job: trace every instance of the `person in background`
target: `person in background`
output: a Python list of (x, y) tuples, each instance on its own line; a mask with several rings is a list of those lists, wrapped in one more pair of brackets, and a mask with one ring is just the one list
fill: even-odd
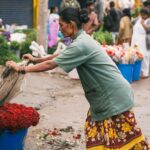
[(96, 0), (95, 5), (96, 14), (98, 15), (98, 19), (101, 24), (103, 21), (104, 15), (104, 11), (105, 7), (104, 9), (105, 4), (104, 6), (105, 1), (103, 0)]
[(113, 39), (113, 43), (115, 44), (118, 36), (119, 31), (119, 27), (120, 19), (121, 19), (120, 12), (115, 8), (115, 4), (114, 1), (111, 1), (109, 4), (110, 8), (109, 13), (111, 19), (110, 23), (111, 21), (111, 25), (109, 31), (112, 32)]
[(56, 45), (58, 41), (59, 24), (59, 19), (58, 10), (57, 6), (52, 6), (50, 9), (50, 14), (48, 20), (48, 47), (50, 48)]
[(72, 7), (80, 10), (81, 8), (79, 2), (76, 0), (62, 0), (60, 7), (60, 11), (61, 11), (68, 7)]
[(150, 31), (150, 13), (148, 9), (146, 8), (142, 8), (141, 11), (141, 15), (138, 19), (133, 27), (133, 34), (132, 39), (131, 46), (137, 45), (138, 46), (140, 51), (143, 53), (144, 57), (142, 62), (141, 73), (141, 78), (145, 78), (149, 77), (149, 73), (150, 57), (149, 50), (150, 50), (148, 45), (146, 45), (150, 43), (147, 43), (147, 37)]
[(110, 32), (112, 25), (113, 22), (109, 12), (109, 10), (110, 9), (106, 8), (104, 13), (103, 24), (104, 31), (105, 29), (106, 31)]
[(127, 44), (129, 46), (131, 44), (132, 32), (132, 24), (131, 19), (130, 10), (131, 9), (127, 8), (123, 10), (123, 15), (120, 21), (119, 31), (118, 42), (120, 44)]
[(147, 8), (150, 12), (150, 0), (148, 0), (143, 3), (143, 4), (145, 8)]
[(88, 13), (89, 19), (89, 21), (87, 23), (83, 24), (83, 29), (87, 34), (92, 35), (94, 31), (95, 32), (100, 26), (100, 23), (99, 23), (97, 14), (93, 11), (95, 10), (95, 5), (94, 0), (88, 0), (86, 4), (86, 9)]
[(58, 66), (67, 72), (69, 72), (75, 68), (77, 68), (82, 86), (84, 90), (85, 94), (90, 106), (85, 124), (85, 128), (86, 150), (107, 150), (105, 149), (114, 150), (148, 150), (148, 144), (145, 138), (137, 124), (132, 108), (134, 104), (133, 99), (134, 99), (133, 92), (131, 86), (123, 77), (115, 64), (105, 51), (102, 50), (101, 45), (90, 36), (86, 32), (82, 30), (82, 24), (88, 22), (88, 15), (83, 11), (79, 11), (73, 8), (67, 8), (61, 12), (60, 17), (60, 28), (62, 32), (65, 37), (71, 37), (74, 41), (57, 56), (50, 56), (43, 58), (35, 58), (28, 54), (23, 57), (35, 62), (39, 62), (39, 64), (24, 67), (18, 66), (15, 62), (11, 61), (6, 62), (8, 66), (21, 73), (35, 72), (39, 72), (53, 69)]

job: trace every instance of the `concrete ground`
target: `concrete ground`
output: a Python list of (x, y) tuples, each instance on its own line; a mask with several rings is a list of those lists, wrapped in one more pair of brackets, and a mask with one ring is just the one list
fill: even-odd
[[(53, 148), (51, 146), (46, 140), (40, 140), (39, 136), (42, 136), (43, 132), (57, 128), (57, 129), (71, 127), (73, 128), (74, 132), (81, 134), (83, 139), (84, 139), (83, 133), (84, 135), (83, 129), (84, 123), (89, 106), (84, 96), (82, 88), (80, 84), (80, 81), (76, 80), (71, 80), (67, 77), (62, 75), (45, 73), (34, 73), (30, 74), (27, 74), (22, 82), (21, 91), (17, 96), (15, 95), (11, 102), (21, 103), (30, 106), (34, 107), (38, 109), (41, 117), (39, 124), (35, 127), (29, 128), (28, 135), (26, 139), (25, 150), (58, 150), (59, 148)], [(139, 81), (133, 83), (132, 86), (134, 90), (135, 98), (135, 105), (134, 109), (137, 120), (140, 127), (141, 127), (144, 134), (150, 142), (150, 130), (149, 126), (150, 122), (150, 78), (147, 79), (142, 79)], [(84, 150), (84, 140), (77, 143), (77, 145), (69, 149), (76, 150)], [(69, 136), (65, 135), (65, 139), (70, 138)], [(66, 148), (61, 148), (59, 149), (65, 149)], [(76, 133), (71, 133), (74, 134)]]

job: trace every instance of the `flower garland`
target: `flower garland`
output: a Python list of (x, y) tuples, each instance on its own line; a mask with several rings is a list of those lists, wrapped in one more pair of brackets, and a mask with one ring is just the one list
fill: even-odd
[(36, 126), (38, 124), (39, 120), (40, 119), (39, 114), (36, 110), (31, 107), (27, 107), (23, 105), (19, 104), (16, 104), (6, 103), (2, 106), (0, 106), (0, 131), (7, 129), (14, 132), (21, 129), (30, 127), (31, 126)]

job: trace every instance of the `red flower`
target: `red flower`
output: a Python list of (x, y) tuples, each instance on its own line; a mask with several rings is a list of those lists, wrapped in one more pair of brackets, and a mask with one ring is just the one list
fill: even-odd
[(107, 54), (111, 57), (115, 55), (114, 51), (110, 50), (106, 50)]
[(27, 128), (33, 125), (33, 126), (37, 125), (37, 124), (39, 121), (39, 115), (37, 111), (31, 107), (26, 107), (23, 105), (17, 104), (13, 104), (7, 103), (2, 106), (0, 106), (0, 130), (8, 129), (12, 131), (16, 131), (20, 129)]

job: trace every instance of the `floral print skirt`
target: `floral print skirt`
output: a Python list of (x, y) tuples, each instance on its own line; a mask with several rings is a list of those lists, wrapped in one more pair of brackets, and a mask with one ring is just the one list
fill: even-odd
[(99, 121), (95, 122), (91, 121), (91, 115), (89, 110), (85, 125), (86, 146), (86, 150), (149, 150), (150, 148), (148, 148), (148, 144), (142, 133), (140, 128), (137, 125), (134, 114), (132, 111), (127, 111), (123, 113), (112, 117), (102, 121)]

